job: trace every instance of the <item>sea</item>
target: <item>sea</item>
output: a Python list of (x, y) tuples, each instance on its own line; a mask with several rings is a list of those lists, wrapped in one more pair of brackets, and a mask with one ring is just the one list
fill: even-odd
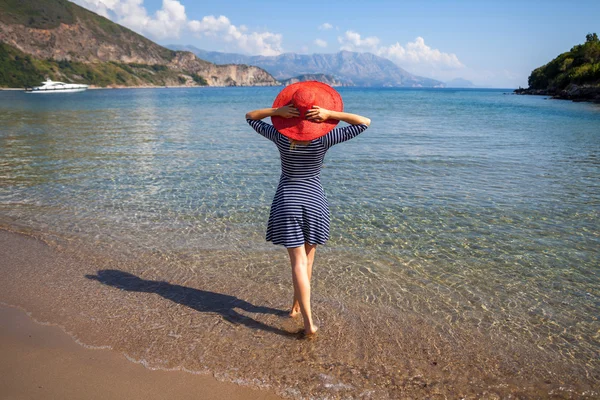
[[(0, 91), (0, 228), (42, 239), (58, 256), (79, 260), (62, 269), (31, 265), (27, 271), (10, 272), (21, 299), (48, 292), (48, 311), (38, 318), (63, 326), (84, 345), (110, 347), (147, 367), (213, 374), (219, 379), (272, 390), (285, 397), (298, 399), (499, 398), (600, 398), (600, 105), (515, 95), (509, 89), (339, 88), (346, 111), (370, 117), (372, 124), (362, 135), (328, 150), (321, 176), (332, 214), (330, 241), (317, 249), (312, 285), (313, 316), (320, 329), (315, 339), (302, 341), (296, 333), (303, 324), (287, 317), (292, 301), (291, 271), (285, 248), (265, 242), (266, 221), (280, 174), (279, 156), (275, 145), (253, 131), (245, 120), (245, 112), (270, 106), (280, 87), (91, 90), (72, 94), (30, 94)], [(19, 302), (5, 292), (0, 301)]]

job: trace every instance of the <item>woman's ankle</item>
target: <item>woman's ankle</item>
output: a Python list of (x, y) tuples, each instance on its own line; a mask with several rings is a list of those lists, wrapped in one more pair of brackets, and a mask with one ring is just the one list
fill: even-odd
[(304, 334), (307, 335), (313, 335), (318, 331), (318, 327), (317, 326), (313, 324), (312, 326), (306, 327), (305, 325)]

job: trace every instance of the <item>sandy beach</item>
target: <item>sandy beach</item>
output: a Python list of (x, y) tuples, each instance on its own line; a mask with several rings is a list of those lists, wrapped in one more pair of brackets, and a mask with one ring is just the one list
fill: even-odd
[(239, 386), (233, 383), (220, 382), (210, 375), (200, 375), (177, 371), (150, 370), (141, 365), (128, 361), (123, 355), (111, 350), (101, 349), (88, 349), (78, 344), (58, 326), (37, 323), (21, 309), (0, 304), (0, 399), (59, 399), (63, 400), (78, 399), (142, 399), (146, 400), (171, 398), (184, 400), (188, 399), (275, 400), (281, 398), (269, 392)]
[[(480, 394), (498, 395), (509, 392), (524, 396), (542, 397), (549, 389), (563, 399), (557, 376), (575, 376), (564, 367), (552, 365), (558, 375), (548, 375), (545, 382), (528, 383), (520, 376), (507, 373), (507, 358), (516, 349), (481, 347), (484, 338), (476, 335), (446, 343), (425, 335), (431, 329), (424, 321), (407, 314), (403, 327), (391, 325), (391, 317), (383, 309), (369, 321), (354, 321), (359, 327), (352, 327), (316, 303), (323, 332), (315, 341), (298, 341), (293, 333), (297, 326), (277, 311), (286, 307), (269, 299), (270, 295), (249, 289), (253, 294), (242, 292), (240, 282), (230, 277), (231, 287), (221, 286), (212, 279), (200, 280), (186, 287), (174, 284), (175, 277), (162, 273), (168, 281), (151, 280), (151, 270), (144, 271), (105, 255), (101, 260), (88, 253), (84, 258), (56, 244), (50, 245), (31, 236), (0, 230), (0, 326), (2, 362), (0, 374), (0, 392), (12, 399), (38, 398), (43, 391), (45, 399), (114, 398), (198, 398), (199, 392), (205, 399), (276, 399), (279, 394), (297, 399), (308, 386), (315, 391), (333, 390), (336, 398), (345, 398), (356, 384), (372, 389), (361, 391), (368, 398), (419, 398), (423, 396), (476, 397)], [(379, 334), (396, 343), (383, 353), (366, 346)], [(372, 373), (347, 357), (350, 352), (366, 354), (368, 364), (379, 369)], [(540, 368), (554, 362), (538, 363), (520, 346), (526, 362), (536, 374), (544, 374)], [(473, 361), (458, 365), (457, 346)], [(386, 380), (394, 387), (388, 394), (376, 391)], [(358, 337), (342, 333), (362, 329), (367, 333)], [(491, 370), (477, 376), (478, 365)], [(365, 310), (345, 311), (337, 311), (367, 315)], [(282, 373), (300, 375), (295, 381)], [(45, 324), (37, 324), (21, 309), (28, 311), (32, 318)]]
[[(124, 399), (163, 399), (167, 398), (182, 399), (256, 399), (273, 400), (282, 398), (271, 392), (227, 382), (218, 381), (210, 372), (202, 373), (148, 369), (142, 364), (129, 361), (123, 353), (107, 348), (89, 348), (80, 344), (58, 324), (59, 320), (47, 313), (52, 300), (44, 295), (43, 290), (36, 295), (29, 293), (14, 297), (7, 304), (5, 295), (0, 300), (0, 390), (0, 399)], [(5, 274), (11, 266), (18, 270), (27, 262), (47, 267), (51, 265), (56, 273), (58, 264), (67, 262), (68, 257), (61, 257), (42, 242), (33, 238), (1, 230), (2, 242), (0, 256), (0, 268)], [(4, 282), (14, 287), (18, 282), (9, 278)], [(67, 314), (74, 310), (63, 309)]]

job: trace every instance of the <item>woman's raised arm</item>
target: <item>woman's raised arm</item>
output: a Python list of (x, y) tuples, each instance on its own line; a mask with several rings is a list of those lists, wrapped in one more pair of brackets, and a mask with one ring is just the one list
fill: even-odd
[(246, 114), (246, 119), (255, 120), (259, 120), (263, 119), (267, 117), (275, 116), (279, 116), (285, 118), (289, 118), (301, 116), (300, 115), (299, 111), (291, 105), (287, 105), (279, 108), (267, 108), (251, 111)]
[(306, 119), (316, 122), (322, 122), (331, 119), (339, 120), (348, 123), (352, 125), (364, 125), (369, 126), (371, 122), (371, 119), (355, 114), (347, 113), (343, 112), (331, 111), (317, 106), (313, 106), (313, 108), (307, 112)]

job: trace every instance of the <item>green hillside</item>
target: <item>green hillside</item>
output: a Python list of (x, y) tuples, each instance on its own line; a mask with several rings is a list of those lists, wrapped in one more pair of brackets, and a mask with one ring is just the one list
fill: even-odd
[(50, 2), (37, 0), (0, 0), (0, 21), (10, 24), (20, 24), (33, 28), (48, 29), (57, 27), (60, 23), (73, 24), (74, 18), (72, 3), (66, 0), (58, 0)]
[(529, 77), (528, 82), (530, 89), (542, 89), (554, 92), (566, 89), (570, 85), (585, 85), (600, 86), (600, 41), (596, 33), (586, 35), (586, 42), (575, 46), (568, 52), (563, 53), (547, 64), (534, 70)]
[(0, 0), (0, 87), (22, 87), (38, 85), (47, 78), (66, 82), (90, 84), (97, 86), (229, 86), (274, 85), (280, 84), (265, 71), (253, 66), (219, 66), (195, 57), (192, 53), (173, 51), (157, 44), (133, 31), (66, 0)]
[(124, 86), (137, 86), (152, 85), (156, 86), (177, 85), (183, 85), (190, 81), (194, 81), (196, 85), (207, 85), (206, 79), (198, 75), (171, 70), (162, 65), (128, 64), (115, 62), (93, 63), (74, 62), (70, 61), (42, 60), (36, 59), (4, 43), (0, 43), (0, 87), (24, 87), (37, 86), (47, 78), (59, 81), (88, 84), (104, 87), (113, 85)]
[(0, 21), (9, 24), (17, 24), (36, 29), (55, 29), (62, 23), (71, 25), (79, 20), (94, 31), (94, 35), (98, 40), (108, 42), (117, 45), (129, 45), (128, 41), (142, 42), (160, 54), (166, 62), (173, 58), (175, 52), (154, 43), (142, 36), (128, 29), (105, 18), (66, 0), (0, 0)]
[[(196, 84), (205, 85), (206, 81), (200, 76), (170, 69), (163, 65), (127, 64), (112, 61), (91, 63), (65, 60), (41, 59), (25, 53), (6, 43), (0, 42), (0, 87), (17, 87), (38, 86), (45, 78), (102, 86), (180, 85), (193, 80)], [(172, 59), (176, 52), (158, 45), (128, 29), (66, 0), (0, 0), (0, 22), (12, 25), (22, 25), (29, 28), (42, 29), (55, 29), (62, 23), (71, 25), (79, 21), (92, 30), (94, 36), (98, 41), (110, 43), (118, 47), (126, 48), (134, 43), (142, 43), (153, 50), (165, 64)]]
[(0, 22), (22, 25), (29, 28), (42, 29), (55, 29), (62, 23), (71, 25), (79, 21), (94, 31), (94, 37), (101, 41), (124, 47), (130, 46), (132, 42), (139, 42), (156, 52), (167, 62), (173, 58), (175, 51), (162, 47), (127, 28), (99, 15), (66, 0), (0, 0)]

